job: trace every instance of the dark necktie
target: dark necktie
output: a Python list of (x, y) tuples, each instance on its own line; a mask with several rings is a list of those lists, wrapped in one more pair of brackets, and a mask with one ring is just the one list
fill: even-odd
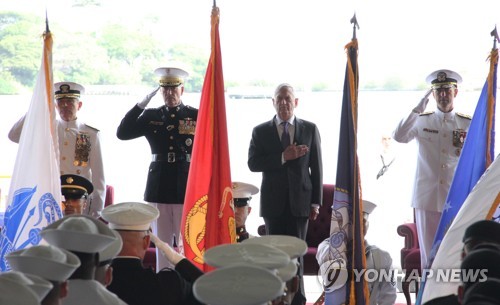
[(283, 132), (281, 138), (282, 147), (284, 148), (284, 149), (290, 145), (290, 137), (288, 129), (289, 125), (289, 123), (287, 122), (283, 122), (281, 123), (283, 126)]

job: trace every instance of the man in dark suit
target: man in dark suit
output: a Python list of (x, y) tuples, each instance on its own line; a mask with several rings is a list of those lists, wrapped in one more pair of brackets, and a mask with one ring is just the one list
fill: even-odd
[(319, 207), (322, 202), (322, 162), (320, 136), (318, 128), (314, 123), (297, 118), (293, 113), (298, 104), (298, 100), (295, 96), (293, 87), (289, 84), (284, 83), (277, 87), (274, 94), (273, 103), (276, 113), (272, 120), (262, 123), (253, 129), (249, 150), (248, 163), (249, 169), (253, 172), (262, 172), (262, 178), (260, 202), (260, 215), (264, 218), (267, 234), (276, 235), (291, 235), (305, 240), (307, 232), (308, 221), (316, 219), (319, 213)]
[[(102, 212), (102, 218), (108, 222), (108, 226), (119, 233), (123, 241), (123, 246), (121, 250), (111, 263), (113, 270), (113, 280), (107, 288), (116, 294), (129, 305), (149, 305), (176, 304), (197, 305), (202, 304), (194, 297), (192, 286), (195, 280), (204, 273), (182, 255), (178, 253), (167, 244), (150, 232), (150, 224), (159, 217), (159, 211), (154, 206), (138, 202), (124, 202), (107, 206)], [(149, 246), (152, 240), (164, 257), (176, 268), (174, 269), (165, 268), (156, 273), (150, 268), (143, 268), (142, 261)]]

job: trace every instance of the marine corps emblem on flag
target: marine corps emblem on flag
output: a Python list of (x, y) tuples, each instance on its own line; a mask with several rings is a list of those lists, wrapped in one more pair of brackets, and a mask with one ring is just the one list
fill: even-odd
[(453, 131), (453, 144), (455, 147), (462, 148), (465, 141), (465, 138), (467, 133), (465, 130), (461, 129), (458, 129)]
[(203, 258), (204, 250), (200, 250), (199, 246), (198, 246), (205, 236), (208, 197), (209, 196), (205, 195), (197, 201), (195, 205), (191, 208), (186, 218), (186, 224), (184, 229), (185, 239), (187, 242), (184, 246), (184, 248), (189, 247), (195, 255), (194, 261), (198, 263), (203, 264), (204, 262)]

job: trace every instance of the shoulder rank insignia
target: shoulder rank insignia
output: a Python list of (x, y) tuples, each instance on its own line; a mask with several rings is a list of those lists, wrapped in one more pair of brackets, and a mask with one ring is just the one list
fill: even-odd
[(473, 118), (469, 115), (465, 114), (457, 112), (456, 111), (456, 115), (463, 118), (471, 120)]
[(95, 130), (95, 131), (99, 132), (99, 129), (98, 129), (87, 124), (83, 124), (86, 126), (91, 129)]
[(434, 111), (427, 111), (429, 112), (424, 112), (420, 114), (420, 116), (424, 116), (429, 115), (434, 113)]

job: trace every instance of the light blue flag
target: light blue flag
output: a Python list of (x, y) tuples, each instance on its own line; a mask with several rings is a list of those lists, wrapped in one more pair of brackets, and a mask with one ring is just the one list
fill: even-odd
[(61, 195), (58, 140), (56, 126), (52, 71), (52, 41), (51, 34), (47, 31), (44, 35), (44, 47), (42, 63), (37, 79), (29, 110), (26, 114), (11, 182), (3, 226), (0, 235), (0, 271), (11, 270), (5, 257), (8, 253), (39, 244), (41, 238), (39, 232), (48, 224), (62, 217), (60, 205)]
[[(439, 249), (441, 242), (467, 197), (490, 164), (491, 164), (494, 158), (494, 148), (496, 92), (496, 82), (497, 66), (496, 62), (498, 50), (496, 49), (492, 51), (490, 70), (489, 74), (481, 93), (470, 125), (447, 197), (431, 251), (428, 266), (422, 266), (422, 268), (430, 268)], [(421, 288), (416, 304), (420, 304), (421, 296), (425, 288), (425, 278)]]

